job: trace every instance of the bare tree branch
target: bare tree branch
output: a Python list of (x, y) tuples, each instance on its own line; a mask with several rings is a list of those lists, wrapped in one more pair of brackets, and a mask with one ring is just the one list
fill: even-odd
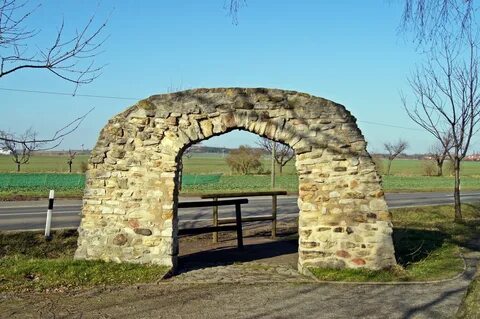
[(33, 42), (40, 31), (27, 27), (26, 22), (39, 6), (29, 10), (28, 1), (10, 0), (0, 0), (0, 78), (24, 69), (41, 69), (46, 70), (58, 77), (75, 85), (74, 95), (79, 85), (90, 83), (100, 75), (104, 65), (96, 65), (94, 58), (101, 53), (101, 48), (107, 37), (102, 39), (101, 35), (107, 24), (107, 20), (98, 26), (94, 26), (95, 16), (90, 17), (85, 26), (72, 35), (66, 37), (64, 29), (64, 22), (62, 22), (51, 44), (40, 47), (36, 47)]
[(384, 147), (387, 151), (389, 155), (388, 156), (388, 161), (389, 159), (386, 175), (390, 175), (390, 171), (392, 162), (395, 158), (407, 149), (408, 145), (409, 144), (405, 141), (400, 139), (398, 142), (394, 143), (384, 143)]
[(282, 173), (284, 166), (294, 157), (295, 153), (293, 149), (289, 146), (280, 142), (276, 142), (266, 138), (260, 137), (256, 143), (259, 146), (269, 153), (272, 153), (272, 149), (275, 148), (275, 161), (279, 166), (280, 173)]
[(478, 8), (475, 4), (475, 0), (404, 0), (404, 6), (400, 29), (402, 31), (412, 31), (414, 34), (414, 40), (419, 44), (432, 44), (434, 47), (440, 34), (451, 33), (461, 36), (465, 34), (473, 20), (475, 12)]
[[(60, 145), (64, 137), (68, 135), (77, 130), (80, 125), (85, 119), (95, 108), (91, 108), (89, 111), (73, 120), (62, 127), (55, 132), (51, 137), (47, 138), (38, 138), (36, 132), (32, 133), (29, 131), (19, 136), (12, 133), (7, 133), (0, 130), (0, 145), (6, 143), (34, 145), (36, 150), (40, 149), (45, 150), (52, 149)], [(48, 146), (46, 145), (51, 144)]]
[(236, 25), (238, 24), (238, 16), (239, 10), (243, 7), (247, 5), (246, 0), (225, 0), (224, 8), (227, 9), (229, 14), (232, 19), (232, 23)]

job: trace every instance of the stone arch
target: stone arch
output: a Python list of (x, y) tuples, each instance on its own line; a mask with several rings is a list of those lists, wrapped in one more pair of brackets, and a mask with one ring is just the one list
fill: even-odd
[(207, 138), (237, 129), (246, 130), (290, 146), (295, 150), (299, 185), (299, 271), (310, 266), (344, 268), (363, 267), (373, 269), (387, 268), (395, 264), (390, 215), (385, 201), (380, 178), (366, 149), (366, 142), (356, 124), (356, 120), (343, 106), (325, 99), (298, 92), (273, 89), (218, 88), (214, 89), (197, 89), (169, 94), (155, 95), (143, 100), (111, 119), (103, 129), (90, 157), (76, 259), (97, 259), (109, 261), (159, 264), (175, 267), (178, 253), (176, 192), (178, 157), (186, 147)]

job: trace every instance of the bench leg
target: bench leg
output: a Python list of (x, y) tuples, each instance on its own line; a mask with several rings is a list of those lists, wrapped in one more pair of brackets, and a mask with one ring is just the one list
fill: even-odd
[(274, 195), (272, 197), (272, 219), (271, 234), (271, 238), (274, 239), (276, 238), (277, 220), (277, 197), (278, 196)]
[(241, 209), (241, 205), (239, 204), (235, 204), (236, 226), (237, 224), (237, 243), (238, 249), (243, 249), (243, 237), (242, 224)]
[[(218, 226), (218, 206), (214, 205), (216, 206), (213, 206), (213, 226)], [(212, 236), (213, 242), (214, 243), (218, 243), (218, 232), (213, 232)], [(213, 198), (214, 203), (215, 202), (219, 200), (217, 198)]]

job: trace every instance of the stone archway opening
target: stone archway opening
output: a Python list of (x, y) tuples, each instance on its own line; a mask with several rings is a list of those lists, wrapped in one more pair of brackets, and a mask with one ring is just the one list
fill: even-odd
[[(218, 232), (218, 241), (212, 241), (213, 234), (191, 235), (179, 236), (178, 273), (182, 273), (197, 269), (248, 262), (259, 262), (265, 265), (281, 266), (296, 270), (298, 259), (298, 215), (299, 211), (296, 196), (277, 196), (277, 221), (276, 238), (272, 238), (272, 221), (259, 221), (243, 223), (243, 233), (244, 249), (238, 250), (235, 232)], [(246, 198), (242, 193), (246, 192), (271, 191), (271, 154), (264, 150), (256, 143), (260, 141), (260, 135), (243, 130), (241, 137), (245, 146), (250, 148), (253, 154), (260, 155), (261, 167), (255, 167), (247, 173), (232, 171), (225, 160), (229, 157), (228, 152), (203, 154), (199, 152), (202, 148), (194, 148), (206, 140), (185, 146), (177, 158), (177, 187), (175, 203), (198, 199), (200, 194), (231, 193), (240, 194), (239, 197), (227, 197), (230, 198)], [(177, 209), (177, 229), (186, 229), (213, 225), (212, 216), (212, 207), (207, 208)], [(242, 205), (242, 217), (268, 216), (272, 214), (272, 197), (263, 195), (259, 197), (250, 197), (248, 204)], [(276, 162), (277, 181), (281, 183), (274, 190), (288, 190), (296, 194), (298, 187), (298, 177), (293, 158), (281, 176)], [(220, 220), (227, 218), (234, 218), (234, 206), (221, 206), (217, 208)], [(217, 174), (218, 181), (202, 185), (202, 178), (209, 178), (207, 174)], [(236, 129), (219, 135), (225, 140), (234, 136)], [(189, 183), (196, 184), (194, 188), (189, 188)], [(285, 181), (292, 184), (287, 189)], [(186, 159), (185, 152), (189, 155)]]
[(77, 251), (75, 255), (76, 259), (96, 259), (119, 262), (149, 263), (176, 267), (178, 259), (178, 243), (175, 199), (177, 158), (186, 145), (236, 129), (243, 129), (288, 144), (296, 151), (296, 166), (299, 178), (299, 244), (298, 267), (301, 272), (306, 267), (362, 268), (377, 269), (390, 267), (395, 264), (391, 220), (385, 200), (380, 177), (366, 148), (366, 141), (356, 124), (356, 120), (344, 106), (322, 98), (293, 91), (258, 88), (219, 88), (215, 89), (197, 89), (168, 94), (155, 95), (141, 101), (111, 119), (101, 132), (89, 162)]

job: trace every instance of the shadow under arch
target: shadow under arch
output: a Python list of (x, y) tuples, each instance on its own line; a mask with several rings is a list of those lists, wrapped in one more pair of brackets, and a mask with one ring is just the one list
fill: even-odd
[(308, 267), (365, 268), (378, 269), (392, 266), (395, 262), (391, 233), (392, 227), (379, 176), (366, 149), (366, 143), (351, 114), (341, 105), (325, 99), (293, 91), (258, 88), (218, 88), (214, 89), (196, 89), (169, 94), (155, 95), (143, 100), (111, 119), (102, 131), (90, 159), (78, 248), (75, 257), (81, 259), (93, 259), (160, 264), (175, 267), (178, 249), (174, 217), (177, 161), (179, 153), (189, 144), (236, 129), (242, 129), (291, 146), (296, 154), (296, 166), (299, 178), (299, 270)]

